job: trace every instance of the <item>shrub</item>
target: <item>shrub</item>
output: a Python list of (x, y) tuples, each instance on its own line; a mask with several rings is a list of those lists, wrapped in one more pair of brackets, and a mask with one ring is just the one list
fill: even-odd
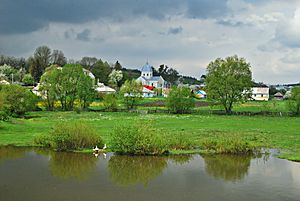
[(295, 114), (298, 115), (300, 114), (300, 86), (299, 86), (292, 88), (290, 100), (287, 101), (287, 106), (290, 111)]
[(155, 155), (162, 154), (166, 152), (166, 144), (162, 140), (161, 136), (157, 135), (156, 131), (155, 129), (151, 129), (149, 125), (144, 123), (137, 123), (135, 122), (129, 125), (122, 125), (115, 127), (114, 131), (113, 131), (111, 140), (110, 145), (112, 150), (118, 153), (123, 154), (147, 155)]
[(115, 111), (117, 108), (117, 98), (115, 94), (107, 94), (103, 96), (103, 102), (104, 108), (108, 110)]
[(255, 153), (259, 148), (256, 146), (252, 145), (248, 142), (247, 141), (242, 139), (242, 138), (235, 135), (219, 135), (218, 137), (214, 138), (207, 139), (202, 142), (202, 148), (208, 150), (206, 151), (211, 151), (216, 153), (229, 154), (238, 154)]
[(195, 105), (191, 92), (189, 88), (179, 88), (173, 87), (170, 92), (168, 97), (167, 98), (166, 106), (167, 106), (169, 110), (173, 113), (185, 113), (192, 109)]
[(69, 122), (67, 123), (60, 123), (55, 126), (51, 131), (49, 135), (35, 137), (35, 143), (44, 146), (53, 148), (59, 151), (74, 150), (93, 147), (96, 145), (103, 148), (103, 142), (102, 138), (97, 135), (94, 130), (87, 125), (83, 124), (80, 122)]
[(188, 136), (183, 133), (181, 133), (175, 136), (173, 135), (168, 137), (168, 141), (166, 142), (168, 147), (173, 150), (190, 150), (195, 148), (196, 147), (196, 143)]

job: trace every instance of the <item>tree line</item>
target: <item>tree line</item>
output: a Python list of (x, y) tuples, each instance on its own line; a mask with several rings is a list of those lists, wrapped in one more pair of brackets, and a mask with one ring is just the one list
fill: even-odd
[[(26, 59), (24, 58), (18, 58), (10, 56), (0, 55), (0, 80), (6, 80), (12, 82), (22, 82), (26, 85), (31, 85), (35, 83), (39, 83), (42, 75), (43, 75), (47, 67), (52, 65), (63, 66), (66, 64), (80, 64), (84, 68), (92, 72), (97, 80), (102, 83), (118, 88), (127, 80), (137, 79), (140, 75), (140, 70), (135, 70), (123, 68), (120, 62), (110, 63), (101, 59), (94, 57), (85, 56), (81, 58), (81, 60), (76, 61), (72, 59), (67, 59), (64, 54), (63, 51), (55, 49), (53, 50), (46, 46), (40, 46), (34, 51), (33, 55)], [(170, 85), (175, 85), (180, 75), (175, 69), (163, 64), (156, 69), (153, 67), (154, 75), (159, 75), (163, 77)], [(114, 77), (117, 76), (119, 70), (122, 72), (122, 78), (119, 80), (114, 80)], [(114, 76), (109, 76), (112, 72)], [(113, 72), (114, 70), (117, 72)]]

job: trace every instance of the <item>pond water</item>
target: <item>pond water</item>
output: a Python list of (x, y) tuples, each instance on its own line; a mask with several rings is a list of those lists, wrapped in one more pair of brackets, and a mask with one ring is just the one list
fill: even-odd
[(75, 201), (79, 200), (86, 201), (135, 201), (139, 200), (144, 201), (224, 201), (269, 201), (293, 201), (300, 200), (300, 163), (292, 162), (265, 155), (259, 157), (247, 156), (229, 156), (223, 155), (207, 156), (193, 155), (158, 157), (147, 157), (119, 156), (109, 153), (105, 156), (101, 154), (97, 158), (91, 154), (65, 153), (59, 153), (41, 149), (2, 147), (0, 151), (0, 201), (41, 201), (45, 200), (66, 201)]

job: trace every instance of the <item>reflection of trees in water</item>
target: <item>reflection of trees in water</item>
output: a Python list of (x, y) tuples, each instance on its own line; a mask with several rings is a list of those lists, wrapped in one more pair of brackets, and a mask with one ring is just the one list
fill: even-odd
[(24, 156), (26, 152), (30, 151), (32, 149), (28, 148), (21, 147), (7, 146), (0, 146), (0, 162), (4, 161), (5, 160), (10, 160), (20, 158)]
[(242, 179), (248, 174), (248, 170), (250, 166), (250, 162), (253, 157), (252, 155), (203, 155), (202, 157), (204, 158), (206, 166), (206, 172), (210, 175), (214, 177), (219, 179), (223, 179), (227, 181), (237, 181)]
[(192, 158), (193, 160), (193, 155), (187, 154), (182, 155), (184, 154), (180, 155), (170, 155), (169, 154), (168, 159), (171, 159), (175, 164), (182, 165), (189, 162)]
[(55, 176), (66, 179), (70, 178), (83, 179), (87, 179), (88, 177), (93, 171), (96, 168), (97, 158), (90, 154), (75, 153), (59, 152), (51, 152), (51, 157), (49, 162), (50, 170), (53, 176)]
[(108, 165), (108, 169), (110, 173), (110, 176), (113, 182), (119, 185), (124, 185), (124, 186), (136, 184), (141, 183), (147, 185), (150, 180), (153, 179), (161, 174), (163, 170), (167, 167), (167, 157), (149, 156), (123, 156), (117, 155), (110, 158)]

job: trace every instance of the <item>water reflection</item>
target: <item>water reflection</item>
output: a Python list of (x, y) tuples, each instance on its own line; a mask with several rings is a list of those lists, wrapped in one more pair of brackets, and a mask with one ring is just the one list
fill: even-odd
[(50, 170), (53, 176), (56, 176), (65, 179), (73, 178), (81, 180), (87, 179), (92, 173), (95, 170), (97, 161), (98, 159), (93, 156), (94, 155), (88, 154), (77, 153), (55, 152), (50, 152), (50, 159), (49, 164)]
[(108, 168), (110, 175), (111, 180), (116, 184), (125, 186), (142, 183), (143, 185), (147, 185), (149, 181), (155, 178), (161, 174), (163, 170), (167, 167), (167, 157), (135, 156), (123, 156), (117, 155), (110, 158), (108, 164)]
[(202, 156), (205, 161), (205, 168), (207, 173), (212, 176), (218, 179), (223, 179), (226, 181), (237, 181), (242, 179), (246, 176), (247, 176), (250, 165), (250, 161), (254, 157), (250, 155), (242, 155), (244, 156), (236, 155), (204, 155)]
[(188, 154), (184, 155), (171, 155), (167, 157), (172, 160), (175, 164), (180, 165), (181, 165), (191, 162), (189, 161), (193, 159), (193, 155), (189, 155)]
[(20, 158), (25, 156), (26, 152), (27, 152), (31, 149), (29, 148), (22, 148), (11, 146), (0, 146), (0, 164), (2, 161), (15, 159)]

